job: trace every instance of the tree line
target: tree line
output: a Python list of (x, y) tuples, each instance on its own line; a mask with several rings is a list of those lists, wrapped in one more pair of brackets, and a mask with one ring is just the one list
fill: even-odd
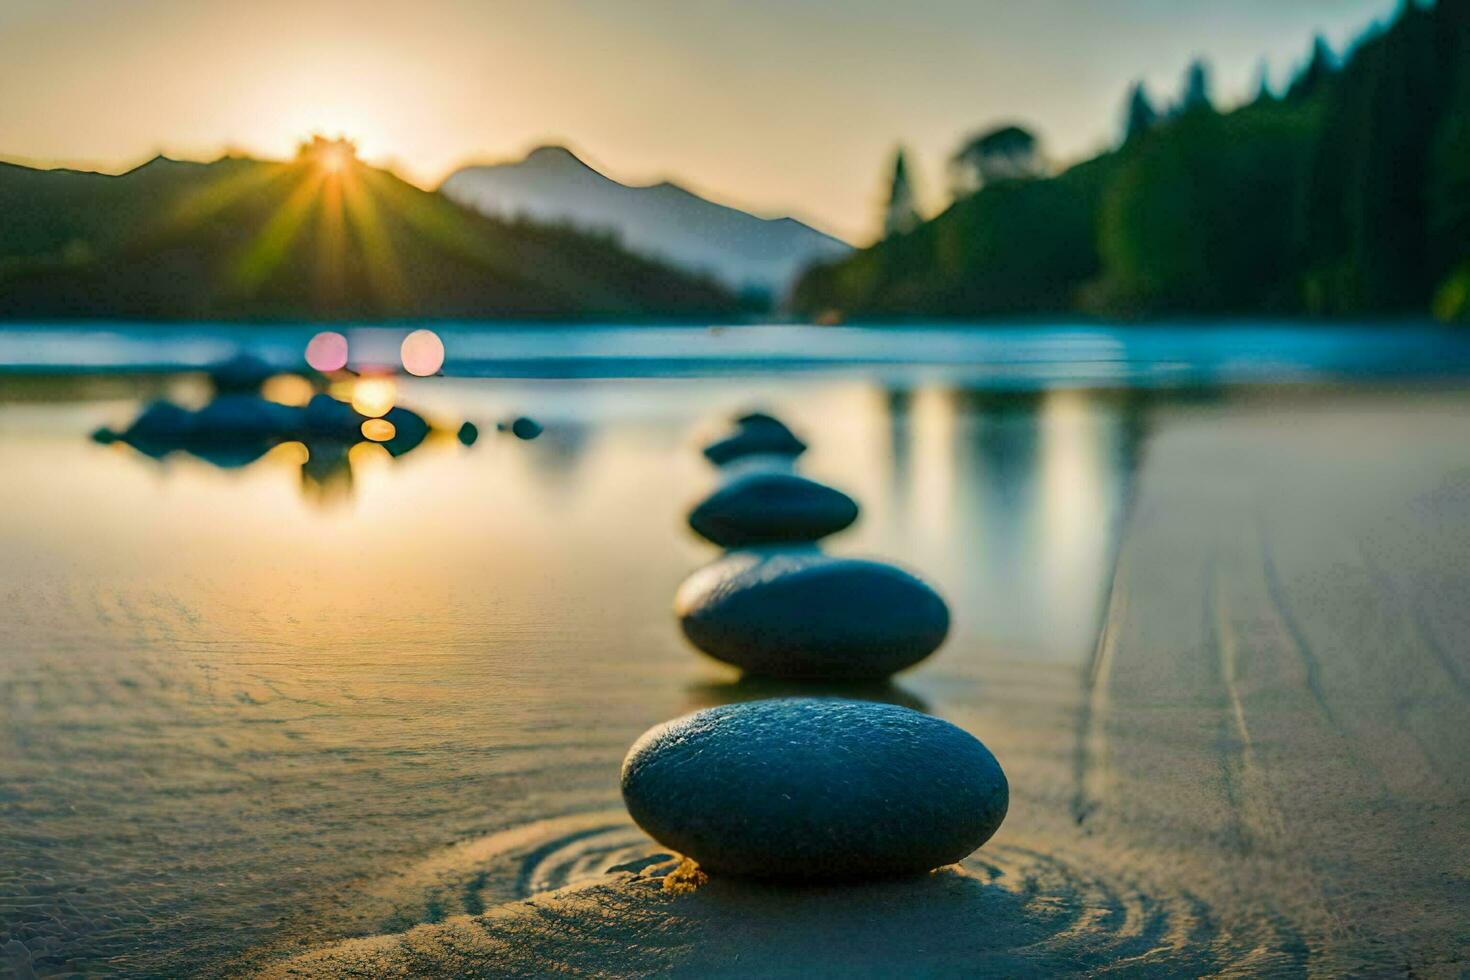
[(1033, 133), (1015, 124), (996, 127), (964, 143), (949, 162), (954, 204), (929, 222), (917, 219), (906, 161), (898, 154), (883, 240), (838, 262), (814, 267), (799, 280), (792, 301), (804, 313), (855, 316), (984, 316), (1056, 312), (1133, 316), (1234, 313), (1364, 317), (1432, 314), (1446, 320), (1470, 320), (1470, 0), (1441, 0), (1431, 8), (1409, 0), (1389, 23), (1371, 30), (1341, 58), (1318, 36), (1305, 63), (1281, 93), (1273, 90), (1264, 71), (1258, 95), (1228, 112), (1216, 108), (1207, 65), (1192, 63), (1176, 104), (1160, 108), (1141, 82), (1127, 92), (1118, 147), (1090, 160), (1053, 174)]

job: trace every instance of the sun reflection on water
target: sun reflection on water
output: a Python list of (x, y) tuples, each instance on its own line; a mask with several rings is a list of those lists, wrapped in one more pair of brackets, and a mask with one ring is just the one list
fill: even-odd
[(363, 442), (352, 446), (348, 451), (347, 455), (348, 461), (354, 469), (369, 470), (379, 470), (385, 468), (393, 462), (393, 457), (383, 445), (372, 442)]
[(298, 467), (305, 465), (311, 457), (309, 449), (304, 443), (297, 441), (289, 441), (278, 444), (262, 457), (262, 461), (269, 463)]
[(1096, 612), (1087, 599), (1094, 592), (1108, 560), (1106, 528), (1112, 518), (1111, 510), (1117, 490), (1107, 471), (1116, 438), (1116, 419), (1086, 393), (1074, 390), (1049, 391), (1042, 402), (1043, 438), (1040, 460), (1040, 551), (1041, 571), (1048, 593), (1066, 601), (1058, 601), (1054, 611), (1060, 629), (1078, 636), (1091, 630)]
[(362, 423), (361, 430), (363, 437), (376, 443), (388, 442), (396, 436), (396, 427), (390, 422), (382, 418), (369, 418)]
[(296, 374), (279, 374), (267, 379), (261, 389), (261, 397), (269, 401), (288, 406), (299, 407), (306, 405), (317, 390), (308, 379)]
[(391, 377), (374, 376), (357, 379), (348, 383), (350, 405), (363, 416), (382, 417), (394, 407), (396, 396), (396, 384)]

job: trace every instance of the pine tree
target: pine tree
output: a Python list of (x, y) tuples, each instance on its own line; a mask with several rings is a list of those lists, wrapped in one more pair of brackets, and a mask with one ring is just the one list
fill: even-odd
[[(1294, 97), (1320, 100), (1324, 108), (1323, 123), (1306, 189), (1303, 233), (1308, 303), (1315, 313), (1396, 314), (1423, 309), (1423, 299), (1448, 261), (1430, 251), (1435, 132), (1444, 109), (1439, 104), (1453, 88), (1436, 51), (1444, 39), (1442, 15), (1407, 3), (1396, 20), (1355, 46), (1351, 59), (1340, 69), (1323, 58), (1324, 45), (1317, 45), (1312, 62), (1293, 86)], [(1330, 64), (1331, 76), (1313, 70)]]
[(1212, 110), (1209, 69), (1203, 61), (1196, 59), (1189, 67), (1186, 73), (1184, 90), (1179, 108), (1180, 114), (1186, 114), (1199, 110)]
[(1125, 114), (1124, 145), (1130, 143), (1151, 129), (1157, 121), (1158, 114), (1149, 97), (1143, 81), (1137, 81), (1132, 88), (1128, 100)]
[(1269, 66), (1266, 60), (1262, 59), (1258, 67), (1257, 80), (1257, 93), (1255, 99), (1258, 103), (1275, 101), (1276, 97), (1271, 85)]
[(904, 152), (901, 146), (895, 155), (889, 195), (884, 215), (883, 230), (884, 238), (912, 231), (920, 222), (915, 193), (909, 176)]
[(1286, 99), (1294, 101), (1310, 97), (1338, 70), (1336, 57), (1324, 37), (1319, 33), (1314, 39), (1311, 57), (1306, 66), (1297, 76), (1288, 89)]

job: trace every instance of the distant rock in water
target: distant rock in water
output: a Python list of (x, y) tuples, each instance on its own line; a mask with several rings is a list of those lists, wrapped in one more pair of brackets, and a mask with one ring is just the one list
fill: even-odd
[(710, 541), (723, 547), (740, 547), (765, 544), (815, 541), (848, 527), (858, 518), (858, 504), (841, 491), (793, 473), (756, 471), (738, 475), (717, 489), (691, 511), (688, 520), (691, 528)]
[(193, 441), (263, 441), (282, 438), (301, 430), (304, 410), (269, 401), (250, 394), (222, 394), (192, 416), (189, 438)]
[(303, 421), (306, 434), (344, 440), (359, 438), (364, 417), (349, 404), (324, 393), (314, 395), (305, 408)]
[[(276, 443), (295, 439), (317, 445), (326, 442), (351, 444), (364, 440), (363, 424), (370, 420), (348, 404), (321, 393), (314, 397), (305, 408), (284, 405), (250, 394), (221, 394), (196, 413), (163, 400), (149, 405), (129, 427), (120, 433), (103, 428), (93, 435), (98, 442), (124, 441), (154, 456), (178, 449), (187, 449), (207, 458), (231, 461), (230, 466), (254, 458)], [(382, 417), (391, 427), (391, 435), (380, 441), (395, 457), (416, 448), (428, 435), (431, 427), (421, 415), (397, 405)], [(252, 448), (251, 454), (234, 449), (222, 454), (213, 449), (238, 446)]]
[(280, 372), (257, 355), (246, 352), (241, 352), (210, 367), (208, 373), (217, 393), (257, 393), (268, 379)]
[(430, 426), (424, 418), (411, 410), (396, 405), (384, 415), (384, 419), (394, 426), (394, 435), (383, 444), (393, 456), (400, 456), (419, 446), (429, 434)]
[(195, 445), (240, 443), (265, 444), (301, 429), (302, 410), (271, 402), (249, 394), (223, 394), (195, 413), (163, 400), (152, 403), (122, 432), (101, 429), (93, 436), (98, 442), (124, 441), (151, 453)]
[(508, 420), (497, 423), (497, 431), (508, 432), (523, 440), (533, 440), (543, 433), (543, 428), (539, 423), (528, 417), (523, 416)]
[(709, 874), (769, 878), (840, 880), (919, 874), (962, 860), (996, 833), (1008, 810), (1008, 782), (997, 760), (981, 742), (954, 725), (902, 707), (872, 702), (792, 697), (709, 708), (651, 729), (634, 744), (623, 763), (622, 797), (635, 822), (660, 843), (692, 858)]
[(754, 674), (791, 678), (853, 679), (885, 677), (921, 661), (941, 645), (949, 629), (949, 612), (943, 600), (926, 582), (895, 566), (873, 561), (829, 556), (813, 547), (733, 552), (690, 575), (677, 591), (674, 610), (688, 639), (702, 652)]
[(747, 457), (762, 455), (795, 458), (805, 452), (807, 446), (782, 421), (763, 413), (753, 413), (742, 416), (735, 421), (736, 431), (706, 446), (702, 452), (711, 463), (722, 466)]
[(777, 300), (784, 298), (796, 276), (811, 263), (845, 256), (852, 250), (849, 245), (791, 218), (766, 219), (707, 200), (669, 182), (640, 187), (622, 184), (596, 171), (562, 146), (537, 148), (520, 162), (466, 167), (448, 176), (440, 190), (446, 197), (487, 214), (504, 218), (520, 218), (613, 233), (626, 248), (692, 271), (708, 274), (735, 290), (758, 290)]
[(457, 432), (457, 437), (460, 443), (465, 446), (471, 446), (478, 440), (479, 432), (478, 427), (471, 422), (467, 421), (462, 424)]
[(193, 413), (188, 410), (167, 401), (157, 401), (148, 405), (129, 427), (118, 435), (121, 439), (131, 441), (154, 442), (176, 442), (185, 439), (192, 427)]

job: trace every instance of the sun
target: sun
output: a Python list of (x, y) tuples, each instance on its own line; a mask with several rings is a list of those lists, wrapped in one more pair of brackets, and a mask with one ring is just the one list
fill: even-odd
[[(180, 215), (180, 221), (200, 222), (238, 198), (268, 185), (277, 186), (280, 200), (258, 235), (242, 247), (233, 268), (235, 285), (245, 295), (254, 293), (282, 263), (299, 258), (295, 243), (306, 235), (316, 252), (311, 261), (315, 288), (323, 295), (341, 293), (349, 287), (345, 278), (352, 269), (363, 269), (368, 289), (385, 309), (397, 309), (407, 287), (403, 268), (399, 268), (390, 223), (420, 220), (424, 208), (414, 189), (359, 160), (356, 142), (343, 136), (329, 137), (317, 133), (298, 143), (296, 159), (253, 171), (227, 188), (212, 189), (213, 199), (203, 200)], [(434, 350), (413, 348), (413, 363), (430, 364)], [(436, 373), (436, 363), (424, 372)]]
[(338, 175), (350, 169), (357, 162), (356, 143), (344, 137), (329, 138), (315, 133), (309, 139), (299, 144), (298, 157), (309, 162), (325, 175)]
[(322, 169), (331, 173), (340, 172), (348, 165), (349, 159), (347, 154), (336, 148), (332, 148), (323, 153), (317, 163)]

